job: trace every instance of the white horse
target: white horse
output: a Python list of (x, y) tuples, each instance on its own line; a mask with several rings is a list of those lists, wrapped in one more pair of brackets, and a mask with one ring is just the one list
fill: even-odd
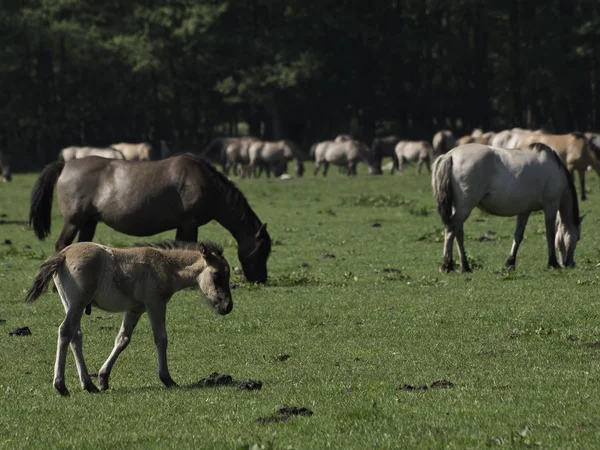
[(316, 176), (321, 166), (323, 166), (323, 176), (326, 176), (330, 164), (337, 165), (348, 169), (348, 175), (356, 175), (356, 167), (359, 161), (363, 161), (369, 168), (369, 173), (373, 171), (369, 159), (369, 149), (365, 143), (357, 140), (347, 140), (342, 142), (326, 141), (318, 143), (314, 149), (315, 161), (315, 166), (313, 174)]
[(548, 267), (559, 267), (555, 247), (559, 249), (562, 265), (574, 266), (574, 252), (580, 236), (580, 219), (577, 196), (572, 177), (557, 153), (545, 144), (535, 143), (524, 149), (518, 150), (503, 149), (479, 144), (470, 144), (456, 148), (436, 159), (432, 173), (432, 185), (439, 213), (446, 229), (443, 262), (440, 271), (453, 271), (452, 244), (456, 236), (461, 272), (470, 271), (464, 248), (464, 236), (463, 225), (475, 206), (491, 214), (502, 216), (518, 216), (511, 252), (506, 262), (506, 268), (515, 268), (516, 257), (530, 213), (539, 210), (544, 211), (548, 254)]
[(258, 139), (251, 137), (244, 137), (240, 138), (225, 138), (223, 150), (224, 154), (224, 171), (227, 176), (231, 168), (236, 177), (239, 174), (243, 179), (247, 174), (247, 168), (250, 161), (249, 156), (249, 149), (252, 143), (256, 142)]
[[(398, 162), (398, 171), (400, 175), (403, 174), (405, 162), (418, 163), (417, 169), (417, 173), (421, 174), (422, 165), (425, 164), (429, 172), (431, 172), (430, 165), (433, 159), (433, 146), (427, 141), (400, 141), (396, 144), (395, 151)], [(392, 174), (394, 169), (392, 166), (391, 172)]]
[[(273, 167), (276, 176), (279, 176), (286, 171), (287, 164), (290, 160), (294, 161), (296, 172), (296, 176), (301, 177), (304, 172), (303, 157), (298, 147), (291, 140), (285, 140), (273, 142), (257, 140), (250, 144), (248, 151), (249, 164), (248, 169), (249, 173), (259, 177), (264, 167), (269, 178), (270, 176), (270, 171)], [(254, 171), (258, 168), (258, 174)]]
[(124, 155), (125, 159), (130, 160), (151, 160), (152, 150), (152, 146), (148, 143), (126, 143), (122, 142), (120, 143), (112, 144), (111, 147), (120, 151)]
[(130, 343), (133, 331), (143, 313), (147, 311), (158, 355), (158, 372), (160, 380), (168, 387), (177, 386), (169, 374), (166, 355), (167, 345), (167, 336), (165, 324), (166, 306), (174, 293), (187, 287), (199, 286), (217, 312), (222, 315), (228, 314), (233, 308), (229, 282), (230, 268), (219, 245), (210, 242), (196, 243), (171, 242), (156, 244), (157, 248), (145, 247), (116, 249), (89, 242), (81, 242), (69, 246), (47, 259), (41, 266), (26, 297), (26, 304), (35, 301), (46, 289), (51, 279), (53, 279), (66, 312), (65, 320), (60, 324), (53, 385), (62, 396), (69, 396), (64, 377), (68, 344), (74, 354), (82, 388), (89, 392), (99, 392), (89, 376), (82, 352), (82, 335), (80, 323), (84, 311), (91, 305), (112, 312), (125, 312), (121, 328), (116, 338), (114, 349), (99, 371), (99, 382), (101, 391), (109, 388), (108, 381), (113, 366), (120, 354)]
[(59, 154), (59, 161), (68, 161), (74, 159), (79, 159), (91, 156), (97, 156), (110, 159), (119, 159), (121, 160), (126, 159), (120, 151), (111, 147), (103, 148), (90, 147), (84, 146), (85, 147), (70, 146), (62, 149)]

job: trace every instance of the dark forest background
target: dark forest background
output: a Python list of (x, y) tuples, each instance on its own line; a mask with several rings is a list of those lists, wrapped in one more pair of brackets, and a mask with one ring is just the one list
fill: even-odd
[(166, 140), (173, 151), (202, 149), (211, 138), (221, 135), (252, 134), (266, 139), (291, 138), (304, 146), (348, 132), (368, 142), (376, 135), (397, 134), (406, 138), (430, 139), (436, 130), (450, 127), (457, 135), (468, 134), (474, 126), (493, 131), (509, 127), (545, 128), (555, 132), (599, 130), (600, 1), (596, 0), (317, 0), (0, 0), (0, 146), (11, 156), (15, 169), (34, 168), (55, 159), (61, 147), (72, 145), (104, 146), (118, 141), (149, 141), (158, 149), (160, 140)]

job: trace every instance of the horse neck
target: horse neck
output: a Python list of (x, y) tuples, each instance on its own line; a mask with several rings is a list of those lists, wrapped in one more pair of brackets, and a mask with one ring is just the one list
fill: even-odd
[(201, 256), (199, 251), (169, 250), (164, 252), (166, 260), (168, 261), (171, 271), (177, 274), (176, 280), (173, 287), (174, 291), (178, 291), (185, 288), (197, 285), (199, 276), (206, 267), (206, 262)]
[(574, 206), (573, 202), (577, 202), (577, 198), (572, 198), (577, 194), (573, 192), (574, 190), (568, 187), (561, 199), (559, 207), (559, 212), (560, 224), (564, 225), (565, 228), (568, 229), (575, 225), (576, 220), (578, 220), (578, 217), (574, 217)]
[(239, 245), (242, 242), (248, 240), (254, 240), (254, 236), (261, 224), (261, 222), (248, 205), (242, 203), (232, 204), (224, 197), (222, 206), (219, 206), (214, 219), (222, 226), (229, 231)]

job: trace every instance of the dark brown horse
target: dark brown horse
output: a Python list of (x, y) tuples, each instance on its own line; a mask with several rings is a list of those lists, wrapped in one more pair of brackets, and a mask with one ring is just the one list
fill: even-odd
[(148, 236), (172, 229), (177, 229), (176, 240), (197, 242), (198, 228), (214, 219), (230, 232), (237, 241), (239, 259), (247, 279), (252, 282), (265, 282), (267, 278), (267, 261), (271, 248), (271, 239), (266, 229), (249, 205), (245, 197), (229, 180), (206, 161), (195, 155), (185, 154), (158, 161), (132, 161), (90, 157), (78, 160), (51, 163), (43, 169), (32, 191), (29, 221), (39, 239), (44, 239), (50, 232), (53, 189), (56, 184), (60, 210), (64, 218), (64, 226), (56, 244), (56, 251), (61, 250), (72, 243), (79, 231), (79, 241), (92, 241), (98, 221), (120, 232), (135, 236)]

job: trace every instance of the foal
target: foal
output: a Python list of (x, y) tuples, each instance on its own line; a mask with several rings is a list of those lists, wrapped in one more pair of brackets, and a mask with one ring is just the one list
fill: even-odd
[(89, 392), (99, 392), (89, 376), (83, 357), (80, 321), (84, 311), (89, 304), (110, 312), (125, 312), (121, 328), (116, 338), (114, 347), (110, 355), (99, 371), (99, 383), (101, 391), (109, 388), (108, 380), (113, 366), (119, 355), (129, 345), (134, 328), (142, 314), (147, 311), (151, 325), (158, 356), (158, 376), (167, 387), (177, 386), (169, 374), (166, 355), (167, 337), (165, 322), (166, 306), (174, 293), (187, 287), (198, 285), (219, 315), (229, 314), (233, 307), (229, 283), (230, 268), (219, 245), (209, 242), (193, 243), (169, 242), (149, 247), (117, 249), (89, 242), (72, 244), (46, 260), (41, 266), (26, 296), (26, 303), (33, 303), (46, 289), (52, 277), (67, 314), (58, 331), (58, 342), (53, 385), (62, 396), (69, 396), (64, 377), (67, 348), (70, 344), (75, 358), (79, 376), (83, 389)]

